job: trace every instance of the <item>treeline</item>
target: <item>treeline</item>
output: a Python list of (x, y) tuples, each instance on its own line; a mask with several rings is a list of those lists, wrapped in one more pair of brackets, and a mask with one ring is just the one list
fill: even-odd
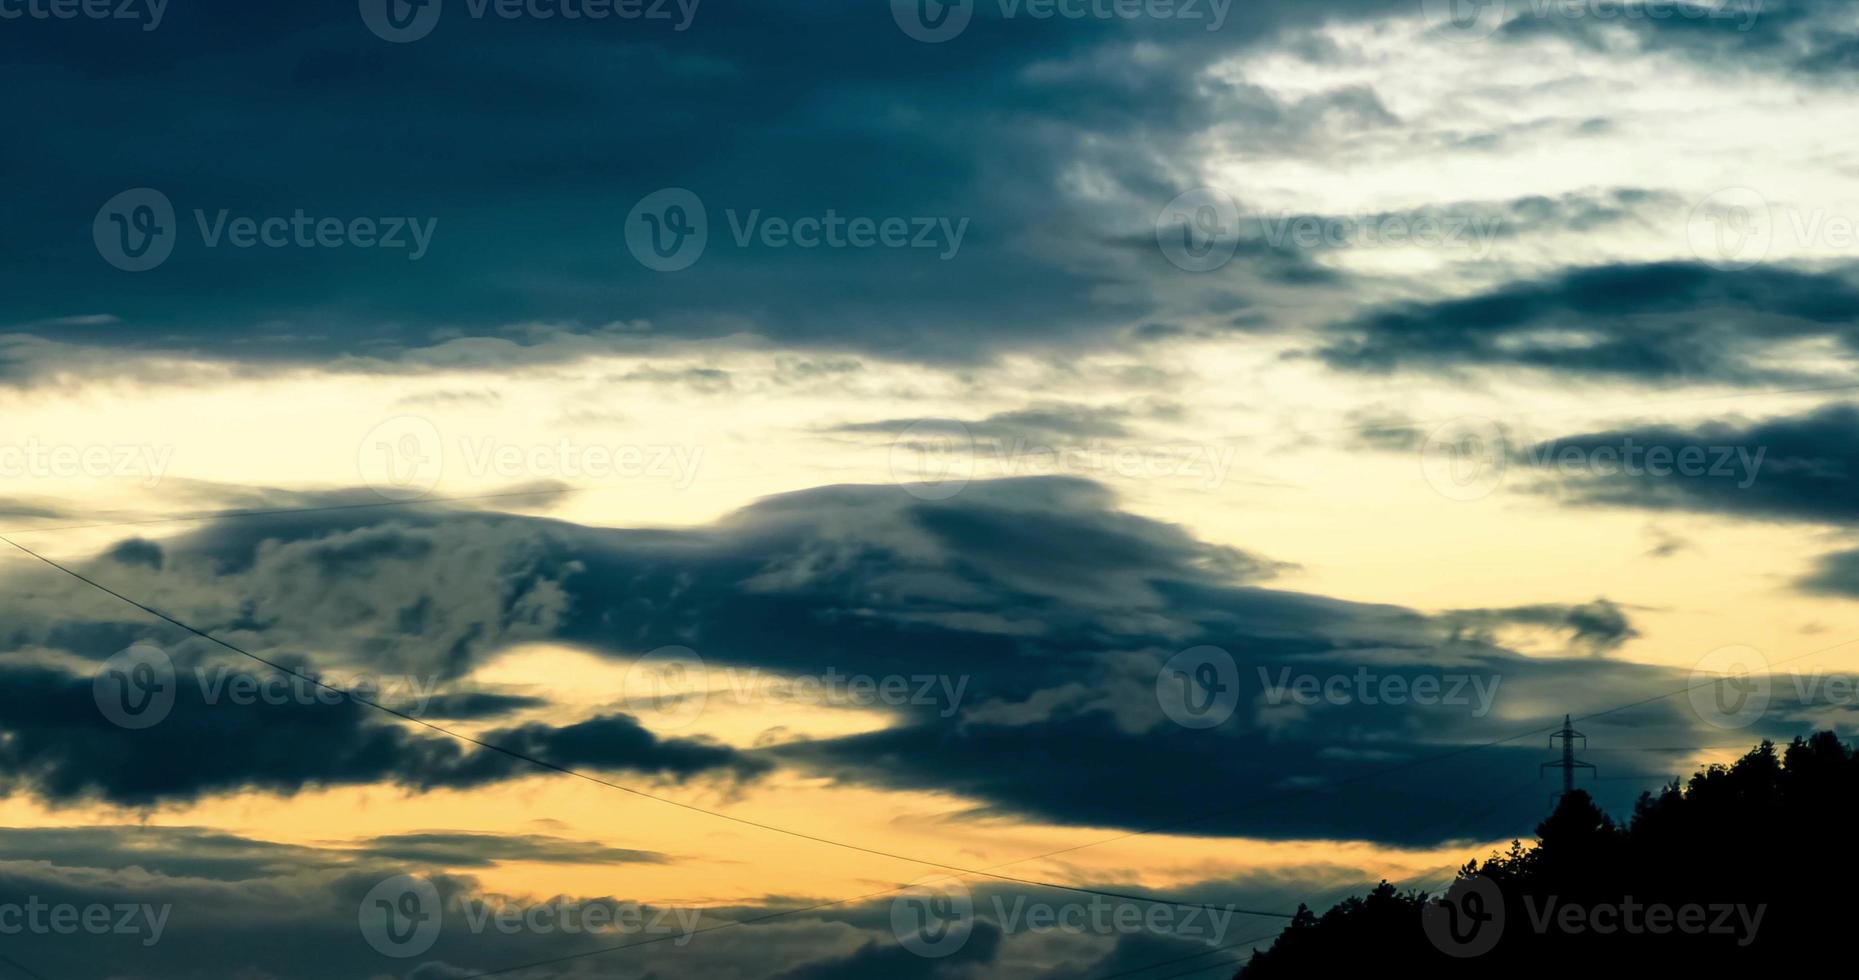
[(1536, 829), (1536, 847), (1514, 841), (1507, 851), (1467, 863), (1444, 897), (1396, 889), (1385, 882), (1366, 896), (1350, 898), (1319, 916), (1305, 907), (1268, 948), (1260, 948), (1237, 977), (1249, 980), (1322, 976), (1615, 976), (1619, 970), (1647, 977), (1653, 969), (1763, 971), (1840, 970), (1851, 955), (1839, 942), (1855, 919), (1851, 899), (1859, 853), (1851, 832), (1859, 798), (1859, 758), (1829, 731), (1779, 750), (1767, 740), (1729, 766), (1716, 765), (1640, 798), (1624, 826), (1601, 811), (1584, 791), (1568, 793)]

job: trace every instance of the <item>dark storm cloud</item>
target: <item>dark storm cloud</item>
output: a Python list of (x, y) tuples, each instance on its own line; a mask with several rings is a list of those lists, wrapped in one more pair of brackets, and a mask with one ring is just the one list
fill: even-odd
[(458, 868), (487, 867), (503, 862), (527, 862), (585, 865), (659, 864), (670, 861), (669, 855), (653, 851), (611, 847), (592, 842), (576, 841), (537, 835), (513, 835), (470, 833), (419, 833), (383, 836), (370, 839), (362, 850), (370, 856), (411, 865)]
[(49, 501), (28, 500), (15, 497), (0, 498), (0, 515), (10, 521), (23, 520), (35, 520), (68, 519), (72, 517), (72, 512)]
[(1389, 307), (1335, 327), (1339, 336), (1320, 352), (1332, 367), (1363, 371), (1457, 367), (1531, 368), (1578, 375), (1750, 382), (1801, 379), (1800, 371), (1761, 364), (1778, 341), (1831, 339), (1849, 354), (1859, 350), (1859, 289), (1847, 275), (1766, 267), (1727, 272), (1696, 263), (1656, 263), (1581, 268), (1541, 280), (1515, 282), (1471, 297)]
[[(556, 324), (570, 330), (624, 323), (623, 336), (715, 336), (747, 330), (794, 344), (844, 345), (937, 356), (1092, 335), (1139, 318), (1155, 301), (1140, 287), (1113, 301), (1096, 288), (1174, 272), (1153, 257), (1140, 269), (1101, 254), (1105, 237), (1151, 226), (1162, 204), (1184, 189), (1175, 160), (1211, 124), (1237, 123), (1264, 148), (1315, 136), (1375, 111), (1368, 89), (1283, 103), (1256, 87), (1198, 79), (1198, 69), (1267, 39), (1336, 18), (1408, 11), (1399, 0), (1235, 3), (1220, 30), (1168, 18), (1004, 18), (988, 3), (962, 39), (934, 46), (906, 38), (884, 2), (704, 0), (688, 30), (647, 22), (472, 18), (457, 4), (427, 39), (390, 45), (367, 31), (353, 4), (294, 8), (204, 0), (170, 5), (159, 31), (93, 20), (12, 22), (0, 45), (14, 128), (46, 134), (37, 153), (0, 156), (0, 174), (35, 191), (11, 217), (0, 274), (15, 325), (48, 341), (190, 351), (255, 361), (343, 354), (393, 359), (406, 348), (517, 324)], [(970, 220), (963, 246), (946, 262), (920, 249), (785, 249), (736, 245), (727, 215), (790, 218), (838, 215)], [(207, 216), (402, 217), (436, 222), (426, 255), (375, 248), (206, 248), (196, 208)], [(622, 222), (644, 194), (673, 185), (693, 189), (709, 209), (710, 247), (698, 266), (676, 275), (648, 272), (626, 252)], [(90, 224), (106, 198), (144, 185), (164, 192), (177, 209), (178, 248), (159, 269), (125, 274), (104, 263), (91, 241)], [(1115, 215), (1075, 198), (1065, 175), (1086, 169), (1115, 191)], [(23, 337), (0, 373), (36, 372), (47, 352)], [(523, 327), (502, 336), (525, 344)]]
[[(1014, 976), (1091, 976), (1169, 963), (1275, 930), (1282, 920), (1243, 915), (1175, 914), (1158, 927), (1084, 918), (1082, 929), (1034, 924), (1026, 906), (1093, 901), (1071, 893), (1000, 883), (970, 882), (971, 912), (954, 921), (968, 938), (943, 958), (922, 957), (903, 945), (894, 929), (895, 895), (873, 886), (852, 902), (801, 910), (838, 895), (799, 900), (775, 897), (702, 910), (641, 903), (626, 895), (547, 894), (526, 899), (494, 895), (474, 877), (344, 846), (289, 846), (186, 828), (98, 827), (66, 830), (0, 831), (10, 853), (0, 866), (4, 899), (82, 905), (135, 903), (153, 908), (165, 928), (158, 942), (144, 943), (147, 933), (103, 937), (28, 929), (9, 936), (6, 956), (42, 976), (130, 975), (157, 980), (229, 975), (337, 980), (359, 977), (452, 978), (546, 962), (511, 975), (589, 978), (616, 976), (700, 976), (731, 980), (889, 976), (974, 980)], [(1226, 908), (1289, 909), (1306, 900), (1319, 907), (1374, 880), (1352, 867), (1319, 863), (1282, 871), (1212, 878), (1180, 884), (1169, 897)], [(410, 959), (391, 959), (369, 947), (358, 925), (371, 889), (388, 878), (417, 873), (434, 885), (440, 928), (432, 948)], [(570, 915), (601, 907), (638, 913), (615, 932), (499, 926), (491, 917), (503, 913), (505, 922), (571, 923)], [(1107, 905), (1146, 914), (1157, 906), (1130, 901)], [(1110, 882), (1126, 894), (1155, 894), (1142, 886)]]
[(540, 698), (479, 692), (467, 692), (432, 697), (425, 702), (425, 717), (442, 719), (473, 720), (495, 717), (526, 709), (546, 707), (549, 702)]
[(480, 868), (504, 862), (607, 865), (666, 862), (668, 855), (548, 836), (433, 832), (365, 838), (358, 846), (318, 847), (281, 844), (202, 828), (133, 826), (93, 826), (77, 828), (0, 828), (6, 860), (42, 862), (59, 867), (120, 871), (135, 868), (170, 877), (244, 881), (289, 872), (299, 872), (381, 861), (421, 867)]
[[(1569, 449), (1586, 458), (1596, 459), (1595, 450), (1605, 448), (1615, 453), (1614, 463), (1556, 469), (1556, 477), (1542, 488), (1572, 503), (1725, 514), (1751, 518), (1850, 524), (1859, 514), (1859, 405), (1830, 404), (1801, 415), (1754, 420), (1718, 421), (1695, 426), (1652, 425), (1576, 435), (1518, 450), (1519, 457), (1554, 460)], [(1703, 473), (1677, 473), (1674, 460), (1687, 449), (1702, 451)], [(1629, 472), (1619, 453), (1630, 445), (1638, 448), (1639, 472)], [(1656, 448), (1669, 455), (1661, 473), (1649, 470), (1646, 460)], [(1726, 473), (1711, 473), (1725, 447), (1736, 453)]]
[[(1675, 53), (1729, 70), (1748, 70), (1755, 67), (1843, 83), (1858, 64), (1859, 34), (1845, 15), (1851, 10), (1842, 0), (1719, 0), (1689, 4), (1636, 0), (1616, 5), (1552, 4), (1536, 9), (1581, 11), (1580, 15), (1514, 16), (1506, 23), (1499, 38), (1523, 40), (1543, 36), (1563, 37), (1599, 50), (1618, 50), (1617, 39), (1625, 32), (1645, 51)], [(1511, 11), (1520, 11), (1524, 5), (1512, 4)]]
[(164, 557), (160, 544), (140, 538), (133, 538), (122, 541), (111, 547), (105, 556), (112, 560), (125, 565), (140, 564), (156, 570), (160, 569)]
[[(1128, 433), (1128, 422), (1140, 414), (1130, 409), (1059, 403), (1038, 403), (1021, 409), (999, 412), (984, 418), (961, 422), (968, 434), (981, 438), (1006, 440), (1055, 439), (1065, 440), (1122, 436)], [(927, 421), (919, 417), (843, 424), (829, 430), (841, 433), (901, 435)]]
[(1804, 591), (1819, 594), (1852, 598), (1859, 597), (1859, 550), (1847, 550), (1819, 556), (1813, 570), (1797, 582), (1798, 586)]
[[(1364, 666), (1364, 658), (1339, 652), (1317, 659), (1247, 655), (1240, 666), (1241, 707), (1231, 722), (1205, 732), (1163, 723), (1132, 732), (1116, 714), (1136, 710), (1133, 704), (1078, 699), (1045, 712), (995, 713), (1001, 721), (925, 724), (776, 750), (796, 762), (849, 779), (897, 788), (937, 786), (989, 802), (991, 813), (1029, 815), (1052, 822), (1173, 834), (1303, 839), (1365, 839), (1424, 847), (1455, 839), (1490, 839), (1540, 807), (1536, 767), (1545, 757), (1536, 737), (1473, 750), (1464, 747), (1526, 732), (1528, 722), (1472, 717), (1471, 708), (1359, 702), (1269, 703), (1281, 671), (1345, 682)], [(1680, 689), (1686, 682), (1682, 672), (1593, 661), (1527, 661), (1505, 654), (1442, 671), (1415, 664), (1374, 668), (1374, 678), (1471, 675), (1497, 680), (1495, 704), (1512, 704), (1542, 695), (1576, 713)], [(1665, 738), (1680, 744), (1697, 740), (1697, 723), (1679, 698), (1637, 713), (1630, 724), (1608, 725), (1602, 738), (1617, 748)], [(1658, 758), (1622, 755), (1615, 774), (1657, 782)], [(1627, 807), (1639, 789), (1612, 793), (1606, 805)], [(1154, 700), (1153, 678), (1148, 689), (1131, 693)]]
[[(392, 782), (417, 789), (462, 788), (543, 772), (533, 764), (388, 721), (374, 710), (352, 701), (280, 698), (271, 703), (211, 695), (209, 684), (191, 682), (188, 670), (177, 671), (174, 707), (160, 723), (136, 730), (116, 726), (104, 714), (91, 676), (75, 676), (47, 668), (9, 665), (0, 669), (0, 781), (62, 805), (95, 799), (134, 807), (250, 789), (289, 794), (314, 786)], [(655, 737), (626, 716), (608, 716), (557, 729), (537, 724), (490, 732), (483, 739), (559, 766), (626, 771), (679, 780), (713, 773), (745, 779), (765, 771), (768, 765), (711, 742)]]
[(1445, 615), (1441, 618), (1461, 635), (1489, 638), (1492, 628), (1508, 625), (1537, 626), (1568, 633), (1575, 644), (1597, 654), (1608, 652), (1639, 634), (1631, 625), (1626, 613), (1620, 606), (1603, 597), (1590, 602), (1578, 605), (1542, 604), (1496, 609), (1460, 610)]
[(0, 839), (8, 861), (40, 862), (57, 867), (121, 872), (133, 868), (170, 877), (213, 878), (225, 881), (245, 881), (290, 870), (301, 871), (338, 866), (346, 860), (339, 853), (248, 838), (205, 828), (130, 826), (95, 826), (76, 828), (0, 828)]
[[(1044, 478), (974, 483), (951, 500), (919, 500), (897, 487), (839, 485), (768, 498), (708, 526), (682, 530), (603, 530), (511, 516), (359, 511), (228, 522), (170, 541), (163, 571), (115, 564), (97, 574), (131, 594), (157, 593), (203, 628), (240, 636), (257, 648), (334, 650), (324, 670), (398, 668), (461, 680), (507, 644), (547, 638), (625, 660), (669, 644), (693, 649), (713, 668), (757, 669), (782, 678), (839, 674), (943, 678), (928, 700), (882, 706), (895, 720), (884, 732), (742, 752), (688, 739), (657, 739), (615, 710), (585, 720), (501, 725), (483, 738), (566, 765), (628, 769), (670, 778), (755, 776), (775, 762), (866, 784), (967, 793), (994, 810), (1092, 826), (1143, 827), (1204, 809), (1224, 811), (1203, 832), (1429, 842), (1451, 834), (1439, 818), (1481, 802), (1488, 780), (1534, 770), (1535, 749), (1513, 746), (1439, 764), (1418, 762), (1444, 748), (1513, 733), (1527, 719), (1490, 714), (1501, 704), (1543, 705), (1541, 720), (1684, 687), (1672, 672), (1585, 656), (1632, 633), (1627, 617), (1608, 602), (1478, 612), (1480, 626), (1514, 622), (1570, 636), (1579, 656), (1523, 658), (1498, 648), (1461, 618), (1264, 588), (1278, 562), (1196, 539), (1179, 527), (1121, 512), (1106, 489), (1083, 480)], [(416, 787), (481, 785), (526, 771), (508, 759), (373, 723), (350, 705), (333, 712), (182, 712), (148, 734), (108, 732), (79, 677), (20, 667), (9, 771), (44, 795), (144, 800), (249, 786), (287, 792), (310, 782), (385, 781)], [(1211, 730), (1185, 729), (1169, 718), (1162, 695), (1167, 660), (1199, 644), (1227, 650), (1237, 672), (1232, 716)], [(1421, 706), (1360, 695), (1340, 703), (1286, 698), (1283, 677), (1350, 678), (1361, 672), (1405, 690), (1443, 676), (1460, 700)], [(15, 627), (24, 643), (48, 644), (45, 632), (85, 607), (69, 595), (16, 598)], [(107, 618), (86, 631), (57, 630), (81, 656), (102, 657), (137, 624)], [(1670, 745), (1685, 740), (1693, 721), (1669, 703), (1635, 722)], [(1405, 763), (1430, 792), (1392, 799), (1370, 771)], [(203, 740), (235, 747), (202, 762), (183, 748)], [(292, 730), (290, 739), (245, 737), (260, 723)], [(314, 758), (280, 747), (301, 742), (332, 745)]]

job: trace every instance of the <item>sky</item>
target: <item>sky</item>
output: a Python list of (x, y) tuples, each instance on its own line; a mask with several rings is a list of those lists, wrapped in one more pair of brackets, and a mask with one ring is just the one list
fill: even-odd
[(1427, 889), (1535, 827), (1560, 784), (1548, 735), (1572, 715), (1597, 801), (1624, 816), (1640, 793), (1768, 739), (1851, 728), (1859, 684), (1859, 194), (1850, 130), (1859, 12), (1840, 0), (455, 0), (255, 4), (216, 0), (0, 0), (7, 230), (0, 255), (0, 978), (931, 978), (1228, 976), (1302, 904), (1321, 910), (1382, 880)]

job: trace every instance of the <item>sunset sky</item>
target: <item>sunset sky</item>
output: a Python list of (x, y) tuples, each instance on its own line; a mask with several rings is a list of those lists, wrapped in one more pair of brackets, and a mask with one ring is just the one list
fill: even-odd
[[(1302, 903), (1321, 909), (1382, 879), (1426, 889), (1534, 827), (1558, 786), (1547, 735), (1573, 714), (1602, 806), (1625, 815), (1639, 793), (1768, 738), (1853, 727), (1859, 640), (1859, 153), (1851, 136), (1859, 9), (1838, 0), (1174, 0), (638, 0), (111, 1), (0, 0), (8, 233), (0, 243), (0, 576), (0, 978), (714, 978), (1227, 976)], [(129, 928), (21, 928), (38, 907), (127, 909)], [(942, 947), (901, 926), (926, 892), (963, 910)], [(1140, 912), (1142, 926), (1039, 927), (1032, 906), (1084, 916), (1096, 902)], [(562, 929), (593, 906), (642, 913), (638, 929)], [(1757, 675), (1764, 702), (1726, 701), (1720, 673)], [(326, 696), (279, 665), (373, 702)]]

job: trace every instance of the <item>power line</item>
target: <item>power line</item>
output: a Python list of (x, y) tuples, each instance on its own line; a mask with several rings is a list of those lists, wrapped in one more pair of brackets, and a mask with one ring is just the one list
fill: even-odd
[[(261, 664), (387, 714), (438, 733), (552, 771), (582, 779), (630, 794), (762, 830), (956, 873), (955, 877), (973, 875), (1033, 887), (1042, 887), (1134, 902), (1291, 919), (1296, 914), (1187, 902), (1004, 875), (993, 870), (1042, 857), (1078, 850), (1104, 841), (1064, 849), (1045, 855), (1018, 859), (987, 869), (971, 869), (822, 837), (669, 799), (503, 747), (441, 726), (335, 686), (244, 649), (130, 597), (0, 534), (0, 541), (97, 590), (187, 632)], [(864, 896), (725, 923), (714, 928), (744, 925), (776, 917), (843, 904), (902, 890), (894, 888)], [(640, 946), (655, 939), (580, 954), (569, 959)], [(476, 975), (491, 976), (562, 960), (555, 960)]]
[(10, 967), (14, 970), (34, 980), (47, 980), (42, 975), (29, 969), (11, 957), (0, 953), (0, 962)]
[(838, 840), (733, 815), (660, 796), (471, 736), (426, 720), (303, 673), (285, 665), (260, 656), (114, 590), (0, 534), (0, 541), (90, 586), (163, 621), (239, 655), (353, 701), (446, 736), (541, 768), (587, 781), (643, 798), (773, 833), (965, 875), (977, 875), (1029, 886), (1057, 889), (1127, 901), (1291, 919), (1292, 913), (1243, 909), (1200, 903), (1191, 903), (998, 874), (986, 869), (973, 869)]
[[(75, 579), (163, 621), (242, 656), (408, 722), (542, 768), (578, 778), (634, 795), (743, 825), (846, 849), (952, 872), (957, 876), (975, 875), (1013, 883), (1152, 904), (1293, 919), (1292, 913), (1238, 909), (1202, 903), (1191, 903), (1004, 875), (990, 869), (971, 869), (836, 840), (703, 808), (646, 792), (505, 748), (440, 726), (347, 691), (250, 652), (114, 590), (1, 534), (0, 541)], [(999, 868), (1055, 856), (1126, 839), (1190, 825), (1248, 809), (1272, 798), (1266, 795), (1243, 804), (1164, 825), (1153, 826), (992, 866)], [(1332, 782), (1331, 786), (1346, 785), (1463, 755), (1556, 729), (1554, 725), (1532, 729)], [(1716, 682), (1711, 680), (1584, 715), (1586, 721), (1683, 694)], [(1771, 666), (1792, 662), (1859, 642), (1858, 637), (1774, 662)], [(1299, 786), (1288, 792), (1311, 792)], [(901, 890), (893, 888), (877, 895)]]
[[(127, 596), (0, 534), (0, 541), (77, 580), (176, 627), (254, 661), (400, 719), (441, 734), (552, 771), (579, 778), (644, 798), (774, 833), (951, 872), (956, 876), (975, 875), (1027, 886), (1049, 888), (1136, 902), (1285, 918), (1294, 917), (1289, 913), (1241, 909), (1185, 902), (998, 874), (993, 869), (1050, 857), (1233, 814), (1263, 803), (1271, 797), (1260, 797), (1241, 805), (1163, 825), (1158, 825), (996, 865), (988, 869), (972, 869), (822, 837), (673, 800), (552, 763), (448, 729), (355, 694), (252, 653)], [(1554, 729), (1552, 725), (1416, 759), (1410, 762), (1335, 781), (1329, 785), (1345, 785), (1478, 751)], [(1601, 717), (1688, 692), (1716, 681), (1712, 680), (1585, 715), (1584, 720)], [(1787, 663), (1859, 642), (1857, 638), (1774, 662)], [(809, 908), (821, 908), (858, 900), (854, 898)], [(773, 916), (762, 916), (733, 924), (746, 924)], [(793, 914), (801, 910), (789, 910), (778, 914)], [(1300, 787), (1289, 792), (1310, 792)]]

